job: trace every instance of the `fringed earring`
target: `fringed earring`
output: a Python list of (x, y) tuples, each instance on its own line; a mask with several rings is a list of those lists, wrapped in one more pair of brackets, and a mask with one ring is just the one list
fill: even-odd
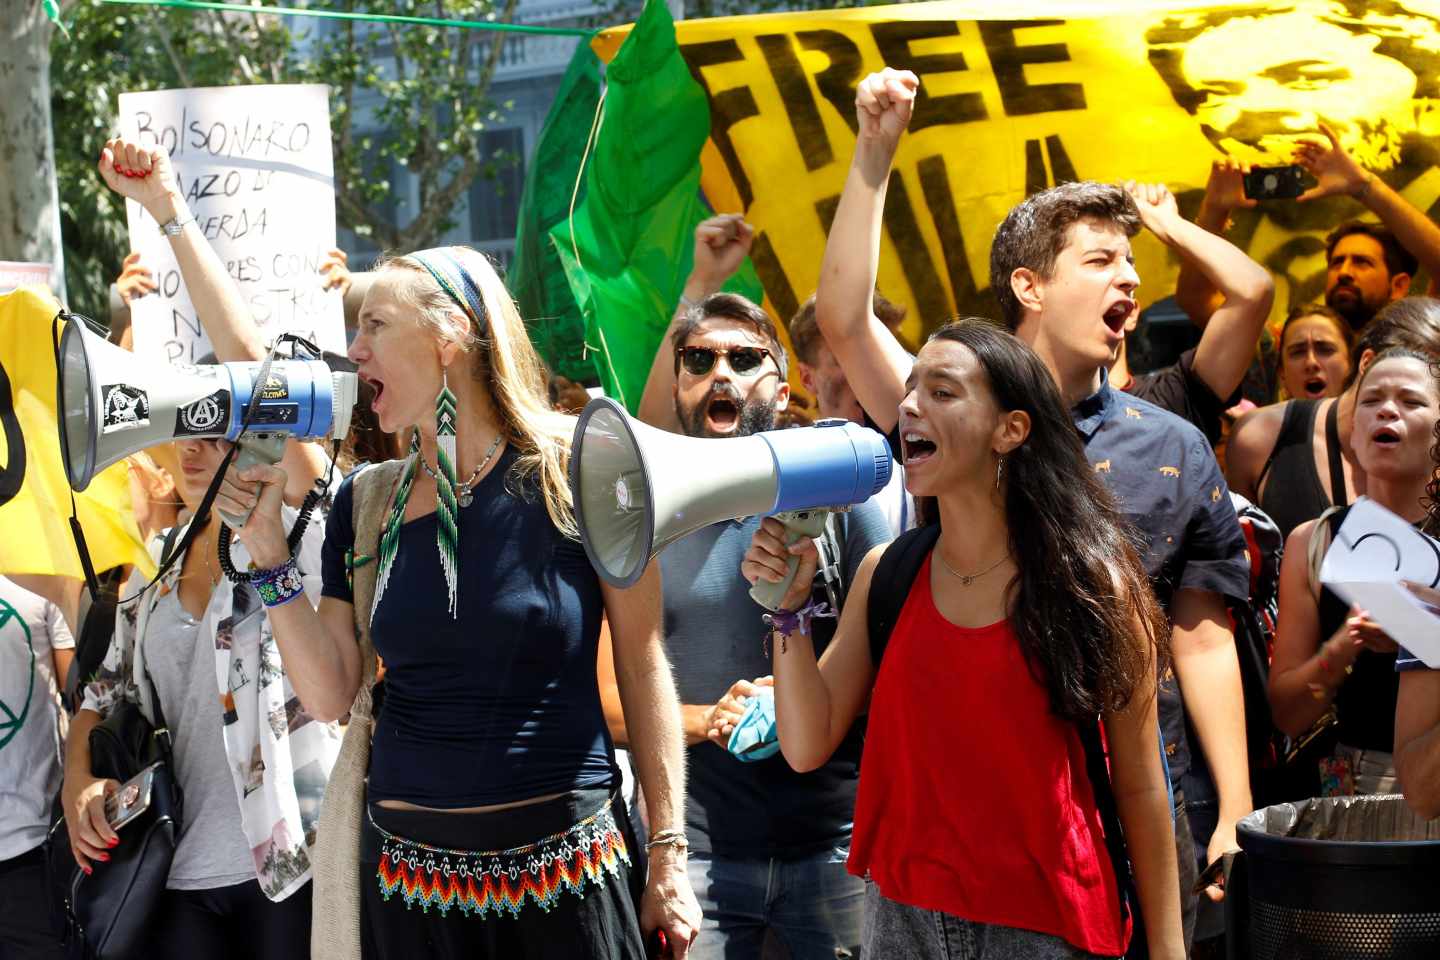
[(388, 584), (389, 577), (398, 549), (400, 534), (405, 512), (421, 458), (418, 431), (412, 431), (410, 448), (405, 469), (390, 512), (385, 523), (379, 545), (379, 563), (373, 601), (371, 607), (371, 621)]
[(453, 619), (457, 614), (458, 552), (458, 513), (456, 463), (457, 450), (456, 427), (457, 416), (456, 397), (448, 388), (448, 376), (442, 367), (442, 385), (436, 399), (437, 482), (437, 542), (448, 590), (449, 608)]
[(1001, 485), (1005, 463), (1005, 457), (1001, 456), (997, 460), (996, 487), (997, 492), (1001, 489)]

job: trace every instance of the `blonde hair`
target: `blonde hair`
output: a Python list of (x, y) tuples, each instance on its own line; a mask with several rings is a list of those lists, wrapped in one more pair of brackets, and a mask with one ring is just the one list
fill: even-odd
[(578, 537), (568, 479), (569, 451), (576, 419), (552, 409), (548, 396), (549, 372), (533, 347), (518, 309), (485, 254), (463, 246), (441, 248), (462, 264), (480, 289), (486, 313), (481, 331), (474, 329), (459, 306), (420, 263), (409, 256), (385, 256), (376, 265), (375, 270), (404, 272), (404, 281), (396, 284), (393, 292), (398, 302), (415, 310), (421, 325), (443, 339), (456, 339), (471, 358), (473, 377), (486, 385), (507, 442), (517, 450), (516, 473), (521, 477), (534, 476), (551, 520), (564, 536)]

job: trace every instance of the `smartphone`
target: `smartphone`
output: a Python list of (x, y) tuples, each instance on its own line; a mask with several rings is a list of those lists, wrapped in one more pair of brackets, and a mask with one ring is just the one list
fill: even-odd
[(646, 952), (647, 960), (661, 960), (670, 956), (667, 937), (663, 930), (657, 927), (646, 939)]
[(147, 767), (134, 777), (127, 781), (106, 798), (105, 805), (107, 820), (112, 829), (119, 829), (135, 819), (148, 810), (150, 806), (157, 763)]
[(1225, 854), (1208, 865), (1199, 875), (1192, 888), (1192, 893), (1199, 894), (1212, 884), (1218, 884), (1223, 890), (1230, 865), (1234, 857), (1234, 851)]
[(1243, 190), (1247, 198), (1257, 200), (1292, 199), (1300, 196), (1304, 191), (1302, 168), (1294, 164), (1286, 166), (1270, 167), (1255, 167), (1243, 175)]

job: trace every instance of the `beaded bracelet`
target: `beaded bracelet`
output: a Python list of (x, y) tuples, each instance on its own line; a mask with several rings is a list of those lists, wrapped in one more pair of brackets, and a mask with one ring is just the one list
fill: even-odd
[(289, 602), (304, 594), (304, 583), (293, 557), (278, 566), (265, 570), (255, 571), (250, 574), (250, 582), (254, 586), (266, 608), (274, 608)]
[(776, 631), (786, 635), (796, 633), (803, 635), (810, 635), (810, 621), (815, 618), (832, 618), (837, 615), (830, 607), (828, 603), (823, 601), (817, 602), (812, 601), (800, 609), (793, 611), (778, 609), (762, 616), (762, 620)]
[(689, 844), (686, 835), (681, 830), (669, 829), (660, 831), (651, 836), (646, 845), (647, 850), (660, 846), (673, 846), (680, 854), (687, 852)]

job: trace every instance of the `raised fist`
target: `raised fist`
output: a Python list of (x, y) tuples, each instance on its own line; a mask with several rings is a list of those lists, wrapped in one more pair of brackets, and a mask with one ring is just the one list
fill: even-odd
[(108, 140), (102, 151), (98, 166), (100, 175), (111, 189), (123, 196), (139, 203), (154, 214), (151, 206), (180, 195), (177, 179), (165, 150), (146, 148), (120, 138)]
[(866, 77), (859, 85), (856, 92), (856, 112), (861, 140), (875, 141), (893, 146), (908, 126), (919, 87), (918, 77), (910, 71), (887, 68)]

